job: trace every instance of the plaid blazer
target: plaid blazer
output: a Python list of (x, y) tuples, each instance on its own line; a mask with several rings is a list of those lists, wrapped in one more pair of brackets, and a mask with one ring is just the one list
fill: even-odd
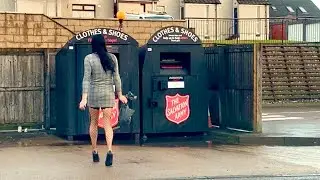
[[(115, 91), (118, 92), (122, 91), (121, 86), (121, 82), (118, 65), (118, 61), (115, 55), (110, 53), (109, 54), (112, 58), (115, 64), (115, 71), (113, 74), (110, 70), (105, 72), (100, 62), (100, 58), (95, 52), (86, 56), (84, 60), (84, 73), (82, 85), (82, 89), (83, 93), (88, 93), (88, 106), (97, 108), (102, 107), (109, 108), (114, 107), (115, 103)], [(115, 86), (115, 90), (114, 88), (113, 84)]]

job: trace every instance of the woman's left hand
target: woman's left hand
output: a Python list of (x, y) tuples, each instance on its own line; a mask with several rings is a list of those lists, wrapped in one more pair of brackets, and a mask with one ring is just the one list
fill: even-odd
[(119, 99), (123, 104), (127, 104), (128, 101), (126, 97), (122, 95), (120, 97), (119, 95)]

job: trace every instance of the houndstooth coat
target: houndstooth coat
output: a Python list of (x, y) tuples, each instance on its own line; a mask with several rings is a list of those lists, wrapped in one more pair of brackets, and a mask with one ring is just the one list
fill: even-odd
[[(83, 93), (88, 93), (88, 101), (87, 106), (95, 108), (110, 108), (114, 107), (115, 103), (115, 93), (114, 91), (118, 92), (122, 91), (121, 86), (121, 81), (119, 73), (118, 64), (118, 60), (114, 54), (109, 53), (113, 60), (115, 64), (115, 72), (113, 73), (110, 71), (105, 72), (100, 62), (100, 58), (95, 52), (86, 56), (84, 60), (84, 73), (82, 87)], [(113, 85), (113, 84), (115, 85), (115, 90)]]

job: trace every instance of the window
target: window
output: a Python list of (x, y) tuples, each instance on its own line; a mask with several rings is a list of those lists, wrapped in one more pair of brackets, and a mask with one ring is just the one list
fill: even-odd
[(77, 18), (95, 18), (95, 5), (81, 4), (73, 4), (72, 7), (72, 17)]
[(156, 11), (165, 12), (166, 12), (166, 7), (161, 5), (157, 5), (156, 10)]
[(275, 11), (277, 11), (277, 8), (275, 6), (271, 6), (271, 8)]
[(95, 9), (95, 7), (93, 6), (84, 6), (84, 10), (86, 10), (91, 11), (89, 10), (94, 11)]
[(287, 7), (288, 11), (292, 13), (294, 13), (295, 12), (292, 7), (288, 6)]
[(181, 12), (180, 17), (181, 19), (185, 19), (185, 8), (183, 7), (181, 7), (180, 14)]
[(302, 13), (306, 13), (308, 12), (304, 9), (306, 8), (300, 7), (298, 8), (300, 9)]
[(81, 5), (73, 5), (72, 9), (73, 7), (73, 10), (83, 10), (83, 6)]

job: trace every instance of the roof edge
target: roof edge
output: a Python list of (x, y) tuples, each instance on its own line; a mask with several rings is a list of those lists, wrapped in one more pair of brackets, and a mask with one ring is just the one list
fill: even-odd
[(210, 0), (213, 2), (209, 3), (205, 2), (201, 0), (184, 0), (184, 3), (193, 4), (221, 4), (221, 1), (219, 0)]

